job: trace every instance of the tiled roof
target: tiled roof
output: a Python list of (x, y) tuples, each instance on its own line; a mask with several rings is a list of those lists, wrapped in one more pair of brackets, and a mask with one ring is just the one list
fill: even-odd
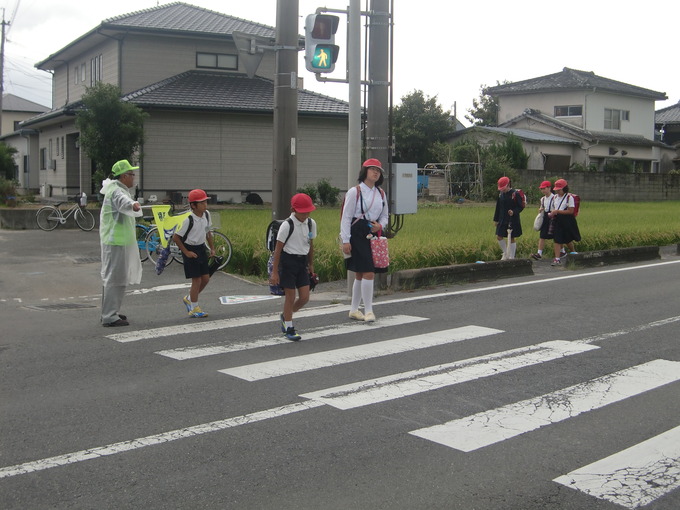
[(175, 2), (110, 18), (103, 21), (101, 28), (131, 28), (168, 31), (197, 34), (214, 34), (225, 35), (237, 31), (268, 37), (275, 37), (275, 28), (252, 22), (181, 2)]
[(663, 100), (668, 99), (665, 93), (651, 90), (598, 76), (593, 72), (588, 72), (571, 69), (565, 67), (562, 71), (554, 74), (487, 88), (486, 93), (493, 96), (564, 91), (585, 90), (595, 90), (641, 97), (656, 100)]
[(40, 113), (49, 111), (50, 108), (12, 94), (3, 94), (2, 109), (4, 111), (24, 112), (31, 113)]
[(666, 146), (664, 144), (650, 140), (640, 135), (632, 135), (604, 132), (589, 131), (541, 113), (537, 110), (527, 109), (521, 115), (503, 123), (501, 127), (508, 128), (523, 118), (530, 118), (538, 123), (550, 126), (558, 129), (564, 131), (566, 135), (572, 136), (590, 143), (613, 143), (647, 147), (656, 146)]
[[(126, 95), (122, 98), (141, 107), (200, 110), (257, 112), (273, 112), (274, 85), (272, 81), (259, 77), (249, 78), (245, 75), (204, 71), (188, 71), (148, 86)], [(303, 114), (346, 117), (349, 112), (349, 106), (347, 102), (305, 90), (298, 90), (298, 112)]]
[(678, 103), (669, 107), (655, 111), (655, 124), (680, 124), (680, 101)]
[(555, 143), (565, 143), (578, 144), (579, 142), (573, 139), (525, 129), (482, 126), (473, 126), (463, 131), (456, 132), (456, 138), (459, 134), (463, 134), (474, 131), (486, 131), (492, 133), (498, 133), (504, 135), (513, 134), (519, 138), (529, 141)]

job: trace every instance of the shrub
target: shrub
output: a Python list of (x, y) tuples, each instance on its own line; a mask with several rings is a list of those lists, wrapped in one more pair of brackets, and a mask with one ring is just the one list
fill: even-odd
[(16, 181), (7, 179), (0, 176), (0, 199), (3, 203), (7, 203), (6, 202), (7, 197), (16, 197), (16, 188), (18, 183)]

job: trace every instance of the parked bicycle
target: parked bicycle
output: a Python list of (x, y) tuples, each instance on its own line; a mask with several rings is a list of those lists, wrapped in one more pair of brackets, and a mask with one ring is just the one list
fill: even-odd
[(77, 226), (84, 231), (91, 231), (95, 226), (95, 219), (92, 213), (81, 204), (81, 195), (75, 196), (75, 202), (66, 211), (62, 211), (60, 207), (64, 202), (57, 203), (54, 206), (50, 205), (41, 207), (36, 214), (36, 222), (38, 227), (45, 231), (50, 231), (55, 229), (58, 225), (66, 223), (67, 219), (72, 216)]

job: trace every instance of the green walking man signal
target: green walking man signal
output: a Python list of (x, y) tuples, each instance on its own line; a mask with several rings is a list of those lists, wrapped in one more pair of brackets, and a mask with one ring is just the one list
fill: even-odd
[(311, 72), (318, 73), (329, 73), (333, 72), (340, 48), (334, 44), (335, 40), (335, 34), (337, 30), (339, 22), (339, 17), (337, 16), (322, 14), (312, 14), (307, 16), (305, 26), (305, 57), (306, 69)]

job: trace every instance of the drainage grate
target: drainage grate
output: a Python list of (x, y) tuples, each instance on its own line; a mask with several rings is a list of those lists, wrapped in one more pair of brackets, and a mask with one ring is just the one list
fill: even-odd
[(98, 256), (93, 256), (91, 257), (78, 257), (73, 259), (75, 264), (82, 264), (97, 263), (101, 262), (101, 258)]
[(25, 306), (25, 308), (42, 311), (70, 310), (76, 309), (91, 308), (96, 308), (96, 305), (91, 305), (75, 303), (56, 303), (58, 304), (38, 305), (33, 305)]

